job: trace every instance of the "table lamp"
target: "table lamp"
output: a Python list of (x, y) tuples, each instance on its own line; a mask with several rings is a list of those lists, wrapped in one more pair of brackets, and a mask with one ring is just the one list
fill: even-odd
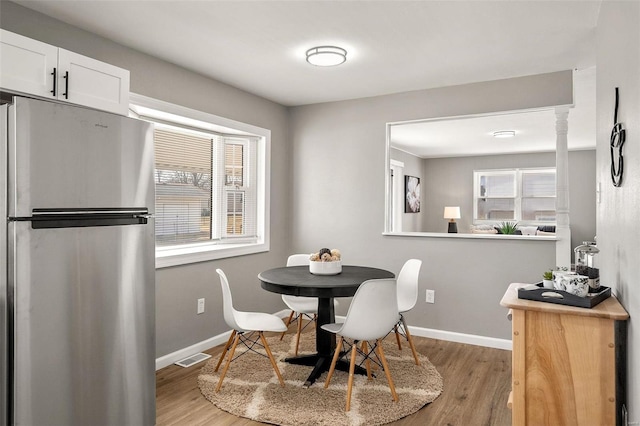
[(460, 219), (460, 206), (454, 207), (444, 207), (444, 218), (449, 219), (448, 228), (448, 233), (457, 233), (457, 224), (454, 219)]

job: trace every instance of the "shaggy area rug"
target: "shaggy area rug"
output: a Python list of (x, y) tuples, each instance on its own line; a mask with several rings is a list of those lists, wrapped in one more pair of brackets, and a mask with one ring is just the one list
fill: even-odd
[[(309, 388), (303, 388), (303, 383), (311, 371), (311, 367), (285, 363), (283, 359), (293, 354), (295, 345), (295, 334), (287, 334), (281, 342), (278, 335), (267, 338), (269, 344), (285, 382), (285, 387), (281, 388), (268, 358), (249, 352), (232, 362), (219, 392), (214, 392), (220, 375), (214, 371), (219, 357), (212, 357), (202, 369), (198, 378), (198, 385), (203, 395), (217, 407), (232, 414), (261, 422), (285, 426), (318, 425), (346, 426), (369, 425), (382, 425), (412, 414), (437, 398), (443, 390), (443, 379), (425, 355), (420, 355), (420, 366), (416, 365), (407, 343), (400, 352), (393, 338), (383, 341), (383, 348), (399, 398), (399, 402), (393, 402), (384, 372), (380, 369), (374, 370), (375, 379), (368, 381), (366, 376), (356, 374), (352, 392), (351, 411), (345, 412), (348, 373), (335, 370), (329, 388), (324, 389), (325, 373)], [(313, 353), (315, 341), (315, 333), (303, 333), (299, 354)], [(224, 368), (224, 361), (219, 371)]]

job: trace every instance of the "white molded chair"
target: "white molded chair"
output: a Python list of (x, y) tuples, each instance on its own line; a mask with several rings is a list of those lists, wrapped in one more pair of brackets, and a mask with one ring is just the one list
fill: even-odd
[(400, 314), (400, 319), (394, 327), (398, 348), (401, 350), (400, 334), (403, 334), (410, 346), (416, 365), (420, 365), (418, 357), (413, 340), (405, 321), (403, 313), (410, 311), (416, 304), (418, 296), (418, 279), (422, 261), (417, 259), (410, 259), (405, 262), (397, 278), (398, 304), (398, 310)]
[[(337, 334), (339, 338), (324, 387), (329, 386), (335, 367), (340, 356), (345, 338), (352, 340), (346, 404), (346, 411), (350, 411), (350, 405), (356, 356), (358, 352), (363, 356), (369, 380), (372, 378), (370, 360), (375, 362), (384, 370), (390, 389), (393, 401), (399, 400), (381, 344), (383, 338), (388, 334), (390, 329), (399, 321), (400, 317), (397, 307), (397, 298), (396, 281), (392, 279), (376, 279), (366, 281), (360, 285), (353, 298), (344, 322), (344, 323), (323, 324), (322, 329)], [(375, 342), (369, 350), (367, 342)], [(362, 347), (358, 349), (358, 342), (362, 342)], [(373, 360), (372, 355), (376, 355), (377, 359)]]
[[(295, 355), (298, 356), (299, 343), (302, 330), (302, 322), (305, 315), (312, 320), (316, 319), (318, 308), (318, 299), (314, 297), (295, 296), (287, 295), (282, 295), (282, 300), (291, 311), (285, 325), (288, 327), (293, 321), (297, 321), (297, 330), (295, 351)], [(295, 254), (289, 256), (287, 262), (287, 267), (309, 265), (309, 254)], [(338, 307), (338, 301), (334, 299), (334, 308)], [(282, 332), (280, 339), (281, 341), (286, 332)]]
[(284, 387), (284, 382), (275, 360), (264, 336), (264, 331), (277, 332), (285, 331), (286, 327), (280, 318), (272, 314), (252, 312), (244, 312), (235, 310), (233, 306), (231, 293), (228, 281), (224, 272), (220, 269), (215, 270), (219, 274), (223, 297), (223, 312), (225, 321), (229, 327), (233, 330), (223, 350), (215, 370), (217, 372), (227, 352), (228, 356), (226, 363), (216, 388), (216, 393), (220, 389), (239, 342), (243, 343), (247, 348), (251, 348), (255, 345), (260, 345), (257, 339), (261, 340), (262, 344), (282, 387)]

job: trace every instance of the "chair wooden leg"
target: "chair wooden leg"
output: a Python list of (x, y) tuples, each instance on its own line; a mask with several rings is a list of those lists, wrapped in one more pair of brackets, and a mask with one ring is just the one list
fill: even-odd
[(366, 356), (365, 363), (367, 374), (367, 376), (368, 380), (372, 380), (371, 368), (370, 361), (369, 357), (367, 356), (368, 352), (368, 348), (367, 341), (363, 341), (361, 349), (362, 351), (365, 355)]
[(303, 314), (301, 312), (297, 318), (298, 323), (297, 326), (296, 344), (295, 351), (295, 356), (299, 355), (298, 354), (298, 351), (301, 334), (302, 330)]
[(383, 367), (391, 392), (393, 401), (398, 401), (399, 399), (397, 394), (395, 388), (390, 372), (389, 367), (383, 352), (381, 340), (377, 339), (377, 345), (378, 355), (383, 365)]
[(406, 324), (405, 320), (403, 316), (401, 316), (401, 320), (404, 328), (405, 334), (409, 343), (411, 350), (413, 354), (416, 365), (420, 365), (416, 349), (415, 348), (412, 337)]
[(222, 373), (221, 374), (218, 384), (215, 391), (217, 393), (220, 389), (222, 385), (223, 381), (228, 369), (236, 349), (238, 343), (240, 339), (240, 334), (238, 333), (237, 332), (232, 346), (230, 352), (229, 350), (228, 358)]
[(348, 383), (347, 394), (346, 407), (346, 411), (350, 411), (350, 406), (352, 390), (353, 381), (354, 379), (355, 363), (357, 348), (357, 342), (354, 342), (352, 349), (349, 370)]
[(341, 349), (342, 349), (343, 338), (341, 335), (338, 341), (332, 361), (324, 386), (325, 390), (329, 385), (330, 381), (335, 370), (335, 367), (340, 356)]
[[(285, 325), (286, 325), (287, 329), (291, 323), (293, 316), (295, 312), (293, 311), (292, 310)], [(286, 333), (286, 330), (281, 333), (280, 339), (281, 341)]]
[(233, 330), (228, 340), (225, 345), (218, 362), (214, 371), (217, 372), (225, 356), (227, 351), (231, 344), (236, 334), (236, 330)]
[(264, 346), (266, 352), (276, 373), (280, 383), (281, 387), (285, 386), (284, 382), (275, 360), (269, 347), (262, 331), (259, 334), (259, 335)]
[(398, 347), (399, 350), (403, 350), (402, 349), (399, 332), (398, 330), (398, 326), (397, 323), (394, 327), (394, 331)]

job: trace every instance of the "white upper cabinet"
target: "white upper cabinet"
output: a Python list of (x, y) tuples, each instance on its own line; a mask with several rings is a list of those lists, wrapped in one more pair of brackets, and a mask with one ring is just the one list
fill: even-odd
[(58, 57), (58, 48), (26, 37), (0, 29), (0, 87), (4, 89), (22, 92), (53, 99), (57, 98), (53, 87), (56, 82), (56, 73)]
[(58, 65), (60, 70), (58, 75), (59, 97), (74, 103), (124, 115), (128, 115), (129, 93), (129, 71), (114, 66), (64, 49), (58, 49)]
[(8, 91), (34, 95), (40, 97), (59, 100), (128, 116), (129, 92), (129, 71), (106, 63), (4, 30), (0, 30), (0, 89)]

